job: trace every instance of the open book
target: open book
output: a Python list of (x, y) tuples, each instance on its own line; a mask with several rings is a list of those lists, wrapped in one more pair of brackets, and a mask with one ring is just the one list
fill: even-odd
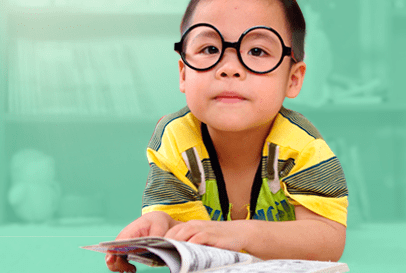
[(349, 269), (346, 263), (326, 262), (299, 260), (272, 260), (264, 261), (248, 254), (184, 242), (158, 237), (140, 237), (140, 238), (102, 242), (97, 245), (87, 246), (82, 247), (82, 248), (99, 252), (127, 256), (128, 260), (137, 262), (152, 266), (168, 266), (171, 273), (202, 272), (232, 273), (237, 272), (249, 272), (260, 273), (265, 272), (282, 273), (286, 272), (293, 273), (333, 273), (348, 272)]

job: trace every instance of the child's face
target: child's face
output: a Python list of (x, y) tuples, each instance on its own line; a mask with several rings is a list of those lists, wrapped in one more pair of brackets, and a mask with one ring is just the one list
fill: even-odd
[[(186, 96), (187, 103), (191, 111), (198, 119), (214, 129), (224, 131), (241, 131), (253, 129), (270, 124), (280, 109), (285, 97), (293, 98), (297, 96), (300, 90), (305, 71), (305, 64), (301, 62), (295, 64), (291, 67), (289, 57), (285, 57), (281, 65), (275, 70), (266, 74), (258, 74), (248, 71), (239, 61), (235, 49), (227, 47), (220, 62), (213, 68), (207, 71), (201, 72), (189, 68), (180, 59), (179, 63), (180, 75), (180, 89)], [(242, 33), (249, 28), (254, 26), (263, 25), (273, 28), (280, 34), (286, 46), (291, 47), (290, 37), (283, 9), (278, 1), (256, 0), (252, 1), (240, 0), (210, 0), (199, 3), (192, 19), (191, 25), (199, 23), (208, 23), (216, 27), (222, 34), (225, 41), (233, 42), (237, 41)]]

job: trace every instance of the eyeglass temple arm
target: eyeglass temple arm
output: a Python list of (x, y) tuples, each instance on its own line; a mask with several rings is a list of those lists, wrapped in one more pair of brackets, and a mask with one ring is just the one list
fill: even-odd
[(284, 50), (284, 56), (290, 56), (296, 64), (298, 62), (294, 55), (293, 49), (290, 47), (286, 47), (285, 45)]
[(174, 50), (180, 54), (181, 50), (181, 44), (182, 43), (178, 42), (174, 44)]

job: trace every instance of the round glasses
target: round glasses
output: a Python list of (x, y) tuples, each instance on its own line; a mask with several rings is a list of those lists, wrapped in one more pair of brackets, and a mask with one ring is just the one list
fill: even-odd
[(291, 47), (286, 47), (280, 35), (274, 29), (264, 26), (255, 26), (244, 31), (237, 42), (225, 42), (220, 32), (214, 26), (205, 23), (202, 23), (191, 26), (184, 34), (180, 42), (175, 43), (175, 49), (180, 55), (185, 64), (191, 68), (198, 71), (205, 71), (211, 69), (219, 63), (226, 49), (229, 47), (236, 49), (238, 57), (243, 66), (250, 71), (255, 73), (262, 74), (268, 73), (276, 69), (282, 63), (284, 56), (289, 56), (296, 62)]

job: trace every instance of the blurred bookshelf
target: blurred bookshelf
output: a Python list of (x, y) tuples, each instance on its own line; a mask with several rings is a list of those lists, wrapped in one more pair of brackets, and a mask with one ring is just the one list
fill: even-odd
[(131, 66), (135, 57), (130, 48), (122, 45), (118, 49), (114, 43), (110, 44), (84, 43), (40, 41), (27, 41), (21, 42), (17, 41), (13, 47), (16, 52), (10, 56), (18, 56), (15, 60), (11, 60), (10, 65), (7, 114), (19, 116), (52, 115), (67, 115), (89, 117), (112, 116), (117, 117), (142, 116), (146, 111), (141, 107), (148, 104), (148, 97), (142, 96), (137, 85), (137, 75), (133, 73), (136, 69)]
[[(182, 107), (184, 103), (175, 94), (178, 90), (177, 54), (172, 51), (173, 43), (179, 39), (179, 24), (188, 0), (148, 0), (144, 1), (108, 0), (81, 1), (77, 0), (10, 0), (0, 2), (0, 224), (12, 220), (6, 200), (10, 180), (9, 163), (13, 154), (24, 148), (35, 148), (50, 154), (59, 163), (57, 171), (66, 192), (91, 194), (93, 188), (99, 189), (102, 195), (112, 194), (107, 203), (106, 218), (111, 219), (124, 207), (132, 207), (137, 213), (116, 220), (127, 220), (136, 218), (141, 202), (141, 194), (145, 184), (148, 166), (145, 154), (146, 146), (157, 122), (160, 117)], [(328, 80), (328, 92), (322, 103), (286, 103), (286, 107), (296, 110), (311, 120), (332, 143), (339, 157), (346, 161), (344, 168), (350, 180), (355, 181), (355, 191), (367, 191), (378, 199), (378, 190), (365, 188), (365, 183), (375, 177), (385, 177), (389, 172), (386, 189), (399, 195), (399, 201), (406, 196), (406, 189), (401, 182), (395, 183), (396, 178), (405, 177), (406, 173), (392, 167), (390, 163), (404, 162), (396, 152), (397, 146), (393, 144), (388, 151), (380, 151), (393, 159), (383, 167), (363, 154), (368, 145), (374, 146), (379, 141), (393, 142), (406, 151), (402, 130), (405, 126), (406, 96), (398, 88), (403, 78), (402, 70), (386, 68), (406, 61), (406, 54), (401, 50), (385, 52), (388, 62), (383, 64), (384, 70), (369, 70), (379, 65), (371, 64), (369, 54), (376, 49), (362, 46), (369, 44), (374, 28), (366, 25), (356, 26), (369, 32), (341, 51), (362, 55), (352, 63), (335, 60), (339, 68)], [(406, 41), (398, 23), (406, 18), (405, 0), (393, 0), (389, 9), (383, 9), (385, 24), (381, 30), (398, 42)], [(350, 4), (357, 20), (363, 4), (372, 2), (368, 0), (345, 0), (338, 3), (346, 13)], [(363, 209), (374, 205), (362, 194), (354, 199)], [(342, 20), (342, 12), (335, 12), (338, 21), (330, 24), (337, 26)], [(384, 214), (384, 206), (377, 206), (375, 213)], [(352, 75), (355, 71), (372, 77), (367, 79), (360, 75)], [(394, 24), (403, 35), (397, 35), (392, 29)], [(174, 67), (166, 68), (160, 63), (172, 63)], [(367, 212), (363, 220), (373, 220)], [(406, 204), (392, 203), (397, 209)], [(406, 218), (406, 207), (399, 212)], [(135, 185), (121, 192), (117, 189)]]
[[(63, 219), (68, 223), (82, 219), (84, 224), (93, 218), (97, 220), (127, 222), (140, 216), (141, 197), (147, 176), (148, 165), (145, 154), (147, 145), (158, 119), (169, 112), (185, 106), (178, 88), (177, 53), (167, 54), (168, 50), (172, 52), (173, 42), (179, 38), (179, 25), (187, 0), (113, 1), (43, 0), (11, 0), (0, 2), (0, 195), (0, 224), (19, 220), (8, 203), (7, 194), (11, 185), (10, 163), (14, 155), (23, 149), (34, 149), (45, 153), (55, 159), (57, 178), (67, 198), (60, 200), (71, 214), (83, 215), (75, 220)], [(164, 67), (161, 63), (172, 63), (171, 67)], [(123, 207), (135, 208), (129, 211), (122, 211)], [(84, 206), (93, 208), (95, 216)], [(75, 204), (83, 207), (72, 210)], [(156, 104), (160, 100), (165, 100), (165, 104)]]

